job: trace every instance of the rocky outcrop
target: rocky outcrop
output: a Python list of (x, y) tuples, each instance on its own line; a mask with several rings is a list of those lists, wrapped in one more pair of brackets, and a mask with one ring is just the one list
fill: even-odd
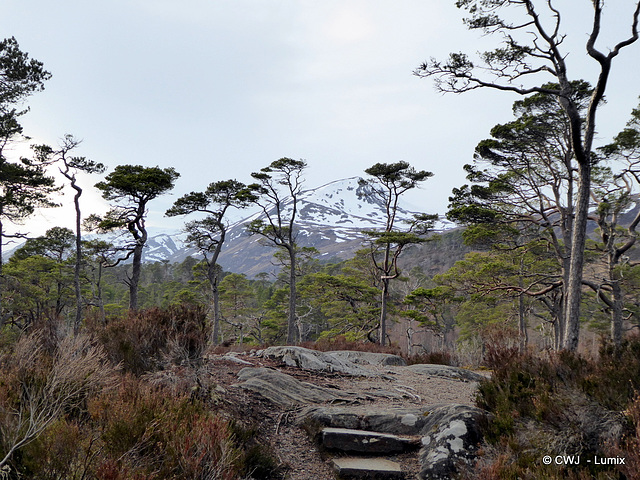
[(328, 427), (321, 430), (321, 441), (324, 447), (345, 452), (356, 452), (364, 454), (384, 454), (400, 452), (419, 446), (420, 441), (418, 436), (402, 436), (372, 431)]
[[(424, 381), (438, 384), (445, 389), (447, 384), (462, 387), (461, 382), (478, 382), (486, 377), (464, 369), (440, 365), (403, 365), (404, 361), (394, 355), (359, 352), (319, 352), (299, 347), (271, 347), (255, 355), (276, 360), (288, 366), (310, 371), (333, 372), (361, 377), (342, 384), (348, 387), (360, 385), (360, 393), (347, 392), (335, 387), (324, 387), (301, 381), (283, 372), (270, 368), (243, 368), (238, 375), (238, 387), (255, 392), (279, 406), (287, 408), (305, 406), (298, 414), (297, 421), (330, 452), (340, 452), (332, 462), (340, 478), (403, 478), (402, 468), (397, 463), (381, 458), (345, 458), (344, 455), (357, 456), (393, 456), (411, 448), (419, 448), (420, 478), (424, 480), (449, 479), (457, 473), (461, 465), (469, 465), (473, 460), (482, 437), (479, 425), (486, 412), (472, 406), (459, 404), (421, 404), (421, 397), (415, 395), (408, 400), (413, 404), (405, 406), (407, 399), (393, 392), (386, 392), (385, 385), (397, 386), (394, 377), (402, 377), (404, 382), (400, 387), (411, 388), (404, 384), (413, 381), (421, 382), (418, 374), (438, 378)], [(381, 396), (398, 405), (381, 407), (377, 404)], [(414, 457), (410, 472), (418, 472), (418, 457)], [(403, 377), (401, 371), (413, 374)], [(473, 389), (475, 385), (469, 384), (468, 389)]]
[(329, 351), (324, 353), (339, 360), (360, 365), (383, 366), (406, 366), (407, 364), (403, 358), (397, 355), (381, 353), (354, 351)]
[(252, 391), (280, 406), (287, 407), (299, 405), (306, 405), (315, 403), (336, 402), (355, 402), (358, 397), (354, 394), (322, 387), (298, 380), (291, 376), (278, 371), (266, 368), (256, 368), (248, 367), (243, 369), (237, 374), (241, 383), (235, 385), (241, 388)]
[(307, 408), (300, 413), (299, 419), (311, 432), (320, 431), (319, 439), (325, 447), (349, 453), (356, 452), (370, 454), (380, 453), (391, 454), (398, 451), (404, 438), (404, 448), (409, 447), (413, 438), (419, 438), (422, 446), (420, 450), (421, 476), (422, 480), (449, 479), (456, 473), (461, 465), (470, 464), (475, 457), (477, 447), (482, 438), (479, 423), (486, 413), (472, 406), (454, 404), (450, 405), (439, 404), (412, 408), (392, 408), (380, 409), (373, 406), (358, 405), (352, 406), (321, 406)]
[(378, 353), (345, 351), (335, 352), (321, 352), (300, 347), (290, 346), (277, 346), (268, 348), (262, 351), (261, 356), (279, 361), (290, 367), (296, 367), (306, 370), (329, 372), (334, 372), (358, 376), (376, 376), (380, 373), (363, 366), (406, 365), (402, 358), (395, 355)]
[(468, 465), (475, 458), (475, 454), (482, 437), (479, 427), (479, 421), (487, 413), (475, 407), (454, 404), (450, 405), (434, 406), (427, 418), (423, 430), (422, 447), (420, 452), (421, 468), (420, 477), (424, 480), (443, 480), (450, 479), (459, 469), (461, 465)]

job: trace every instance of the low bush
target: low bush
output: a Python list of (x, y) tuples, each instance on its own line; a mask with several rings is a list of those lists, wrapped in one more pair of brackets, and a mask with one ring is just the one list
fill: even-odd
[[(282, 470), (268, 448), (259, 444), (257, 429), (243, 430), (231, 424), (224, 414), (212, 411), (206, 401), (189, 389), (165, 387), (129, 372), (119, 373), (106, 362), (106, 355), (86, 337), (71, 337), (62, 340), (52, 356), (43, 349), (37, 334), (25, 337), (0, 359), (0, 433), (0, 478), (11, 480), (22, 478), (45, 480), (93, 478), (99, 480), (159, 480), (169, 478), (177, 480), (209, 479), (230, 480), (241, 478), (270, 479), (282, 477)], [(176, 376), (182, 370), (188, 367), (176, 367)]]
[(37, 480), (56, 480), (66, 478), (85, 478), (89, 469), (85, 459), (91, 450), (90, 446), (92, 439), (83, 432), (79, 421), (71, 421), (65, 418), (61, 418), (43, 431), (42, 435), (25, 447), (21, 453), (22, 472), (28, 472), (30, 478)]
[(635, 393), (640, 390), (640, 334), (626, 338), (618, 347), (606, 342), (600, 349), (600, 355), (591, 372), (582, 378), (582, 388), (591, 396), (595, 398), (607, 408), (615, 410), (623, 410), (628, 406), (630, 399), (634, 398)]
[(94, 324), (96, 332), (113, 362), (122, 364), (124, 370), (138, 375), (157, 369), (168, 364), (177, 364), (198, 362), (207, 344), (209, 336), (209, 327), (206, 320), (206, 313), (203, 308), (191, 305), (177, 305), (164, 309), (155, 308), (141, 311), (131, 311), (127, 315), (111, 321), (105, 326)]
[(416, 364), (433, 364), (453, 366), (457, 366), (457, 361), (452, 353), (448, 351), (434, 351), (432, 352), (412, 355), (406, 358), (407, 364), (411, 365)]
[[(89, 337), (84, 335), (64, 337), (54, 348), (42, 338), (41, 331), (23, 336), (15, 345), (12, 352), (0, 358), (0, 467), (19, 464), (25, 448), (40, 438), (63, 417), (80, 418), (86, 413), (86, 402), (91, 395), (114, 384), (116, 378), (114, 369), (108, 362), (102, 347), (94, 345)], [(13, 468), (19, 473), (23, 467), (28, 468), (28, 464), (21, 464), (19, 468)]]
[(234, 480), (240, 478), (268, 479), (279, 478), (281, 473), (276, 460), (268, 448), (258, 444), (258, 430), (246, 430), (218, 414), (210, 412), (204, 403), (189, 395), (173, 395), (164, 388), (155, 387), (132, 375), (126, 375), (119, 390), (97, 398), (90, 405), (91, 415), (101, 431), (101, 440), (105, 454), (97, 468), (106, 479), (108, 471), (113, 478), (133, 478), (136, 474), (142, 478), (152, 474), (151, 478)]
[(324, 338), (314, 342), (305, 342), (300, 344), (300, 346), (320, 351), (328, 351), (345, 350), (366, 352), (379, 353), (386, 353), (399, 355), (400, 351), (399, 347), (395, 345), (382, 346), (382, 345), (368, 341), (349, 341), (344, 335), (340, 335), (330, 338)]
[(620, 472), (625, 476), (627, 480), (640, 480), (640, 393), (636, 393), (634, 401), (626, 411), (626, 413), (631, 425), (630, 431), (625, 435), (620, 443), (616, 445), (611, 445), (608, 451), (608, 456), (625, 458), (625, 464), (619, 467)]
[(493, 324), (488, 324), (481, 329), (480, 336), (482, 343), (482, 364), (488, 367), (492, 368), (507, 364), (520, 354), (520, 343), (517, 329), (508, 326)]
[[(477, 405), (493, 415), (485, 426), (485, 444), (473, 478), (493, 479), (512, 478), (534, 479), (585, 478), (639, 478), (629, 474), (640, 471), (640, 398), (634, 389), (640, 380), (640, 339), (632, 336), (619, 348), (603, 347), (599, 360), (590, 360), (567, 351), (537, 355), (516, 352), (510, 347), (504, 350), (496, 349), (491, 353), (493, 376), (479, 385)], [(545, 466), (540, 462), (544, 455), (581, 455), (581, 465)], [(618, 455), (626, 458), (626, 467), (597, 465), (586, 460), (596, 456), (609, 457)]]
[(284, 475), (284, 466), (277, 461), (276, 456), (268, 445), (264, 445), (258, 442), (260, 426), (246, 427), (236, 421), (231, 421), (230, 426), (234, 439), (243, 448), (238, 452), (239, 456), (237, 461), (243, 478), (262, 480), (281, 479)]

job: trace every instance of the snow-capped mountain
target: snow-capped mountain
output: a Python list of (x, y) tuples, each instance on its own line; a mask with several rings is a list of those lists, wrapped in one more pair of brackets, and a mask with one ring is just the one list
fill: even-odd
[[(386, 219), (384, 203), (372, 193), (371, 187), (360, 184), (360, 178), (354, 177), (335, 181), (319, 187), (303, 191), (298, 199), (298, 210), (296, 220), (298, 245), (302, 247), (315, 247), (320, 253), (320, 258), (329, 259), (343, 259), (350, 258), (356, 250), (362, 248), (365, 237), (363, 231), (385, 228)], [(272, 265), (274, 249), (264, 245), (264, 241), (257, 236), (247, 236), (245, 224), (258, 217), (257, 213), (230, 226), (227, 244), (224, 249), (219, 262), (226, 270), (245, 273), (252, 276), (264, 271), (272, 271), (277, 268)], [(413, 217), (413, 212), (401, 205), (398, 214), (398, 221), (407, 220)], [(285, 205), (285, 215), (291, 214), (292, 204)], [(443, 223), (437, 228), (445, 228)]]
[[(303, 191), (299, 197), (296, 223), (297, 229), (297, 241), (300, 247), (314, 247), (319, 250), (322, 259), (349, 259), (357, 249), (362, 248), (364, 238), (363, 231), (384, 228), (386, 220), (384, 206), (381, 201), (372, 194), (371, 187), (360, 184), (359, 179), (355, 177), (332, 182), (320, 187)], [(267, 245), (257, 236), (249, 236), (246, 232), (246, 224), (252, 220), (259, 217), (259, 213), (254, 213), (230, 225), (228, 230), (227, 237), (219, 262), (225, 270), (253, 276), (261, 272), (275, 271), (279, 268), (273, 265), (274, 248)], [(159, 261), (178, 262), (183, 260), (188, 256), (198, 256), (198, 252), (186, 243), (186, 234), (179, 230), (154, 229), (150, 227), (148, 241), (143, 253), (143, 262), (155, 262)], [(413, 212), (403, 204), (399, 211), (398, 221), (412, 218)], [(123, 244), (129, 240), (127, 233), (121, 236), (109, 235), (108, 240), (116, 244)], [(285, 202), (285, 216), (290, 213), (293, 204)], [(443, 223), (438, 229), (448, 228)]]

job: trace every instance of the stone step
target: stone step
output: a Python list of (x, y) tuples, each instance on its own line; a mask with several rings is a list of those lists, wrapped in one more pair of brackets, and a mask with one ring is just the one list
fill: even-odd
[(345, 452), (354, 452), (366, 454), (387, 454), (401, 452), (413, 448), (418, 448), (421, 443), (421, 438), (417, 436), (401, 436), (369, 431), (340, 428), (326, 427), (321, 430), (321, 439), (323, 446), (329, 449), (338, 450)]
[(332, 461), (334, 468), (339, 478), (352, 478), (375, 479), (385, 480), (386, 479), (403, 479), (404, 475), (398, 463), (388, 460), (377, 458), (353, 458), (345, 457), (343, 458), (334, 458)]

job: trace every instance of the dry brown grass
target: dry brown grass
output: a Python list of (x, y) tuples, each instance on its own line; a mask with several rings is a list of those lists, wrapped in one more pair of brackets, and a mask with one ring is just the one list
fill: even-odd
[(116, 369), (108, 363), (105, 352), (101, 346), (94, 345), (87, 335), (69, 336), (62, 339), (52, 354), (47, 353), (44, 347), (44, 340), (40, 331), (23, 337), (17, 343), (11, 355), (5, 355), (1, 362), (3, 376), (0, 400), (0, 434), (4, 456), (0, 461), (0, 467), (4, 466), (16, 451), (32, 442), (66, 411), (80, 408), (91, 393), (114, 384)]

